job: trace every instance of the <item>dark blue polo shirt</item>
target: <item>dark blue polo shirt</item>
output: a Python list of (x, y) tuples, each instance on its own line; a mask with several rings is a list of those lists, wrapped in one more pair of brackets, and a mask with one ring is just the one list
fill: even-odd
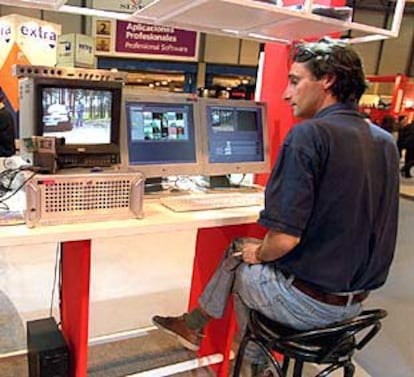
[(373, 289), (382, 285), (386, 278), (394, 253), (397, 232), (399, 185), (399, 160), (396, 145), (391, 135), (374, 125), (370, 125), (351, 106), (344, 104), (335, 104), (322, 110), (312, 119), (301, 122), (291, 129), (284, 142), (266, 188), (265, 208), (260, 214), (259, 223), (270, 229), (301, 237), (301, 241), (295, 249), (276, 261), (275, 265), (326, 292), (338, 292)]

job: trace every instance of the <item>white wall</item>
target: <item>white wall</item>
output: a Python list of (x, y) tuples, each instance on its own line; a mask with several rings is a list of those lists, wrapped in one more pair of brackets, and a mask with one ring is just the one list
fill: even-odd
[[(159, 313), (172, 314), (180, 314), (187, 309), (191, 282), (196, 236), (196, 230), (163, 232), (132, 237), (97, 239), (92, 241), (91, 268), (89, 338), (151, 326), (151, 316)], [(0, 354), (26, 348), (25, 326), (26, 321), (49, 316), (51, 304), (56, 262), (56, 244), (49, 243), (23, 247), (4, 247), (0, 249)], [(58, 289), (54, 297), (53, 315), (59, 320), (58, 301)], [(12, 343), (6, 338), (14, 337)]]

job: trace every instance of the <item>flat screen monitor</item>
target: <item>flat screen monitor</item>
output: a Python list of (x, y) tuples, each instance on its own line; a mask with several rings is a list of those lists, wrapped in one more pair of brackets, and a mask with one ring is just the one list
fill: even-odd
[(122, 160), (126, 165), (127, 170), (135, 170), (143, 172), (147, 178), (177, 175), (196, 175), (201, 173), (200, 148), (198, 125), (198, 108), (197, 98), (190, 94), (158, 93), (129, 88), (124, 91), (123, 109), (122, 134), (123, 145), (122, 150)]
[(32, 136), (59, 137), (58, 159), (61, 163), (61, 167), (106, 166), (120, 162), (120, 118), (123, 82), (111, 81), (95, 81), (76, 79), (37, 78), (34, 82), (34, 111), (35, 123)]
[(268, 172), (270, 168), (269, 163), (268, 138), (266, 122), (266, 105), (255, 101), (208, 99), (200, 99), (200, 111), (203, 145), (203, 174), (210, 176), (223, 175), (235, 173), (259, 173)]

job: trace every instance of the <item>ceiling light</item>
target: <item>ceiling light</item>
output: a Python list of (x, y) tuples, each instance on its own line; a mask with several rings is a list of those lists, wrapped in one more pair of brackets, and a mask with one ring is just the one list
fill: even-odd
[(31, 8), (37, 8), (49, 10), (58, 10), (62, 5), (66, 3), (67, 0), (0, 0), (0, 4), (8, 5), (13, 6)]
[[(119, 20), (127, 20), (131, 17), (129, 13), (117, 12), (100, 9), (90, 8), (78, 6), (66, 5), (62, 5), (59, 9), (60, 12), (64, 12), (72, 14), (79, 14), (79, 15), (95, 17), (111, 18)], [(0, 0), (0, 2), (4, 0)]]

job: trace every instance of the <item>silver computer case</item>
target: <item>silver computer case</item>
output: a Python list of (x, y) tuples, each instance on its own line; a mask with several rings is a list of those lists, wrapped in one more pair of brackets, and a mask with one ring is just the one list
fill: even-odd
[(32, 227), (43, 225), (51, 225), (127, 219), (143, 217), (144, 174), (137, 172), (132, 173), (104, 173), (61, 175), (37, 175), (30, 179), (26, 186), (26, 208), (25, 217), (27, 226)]

